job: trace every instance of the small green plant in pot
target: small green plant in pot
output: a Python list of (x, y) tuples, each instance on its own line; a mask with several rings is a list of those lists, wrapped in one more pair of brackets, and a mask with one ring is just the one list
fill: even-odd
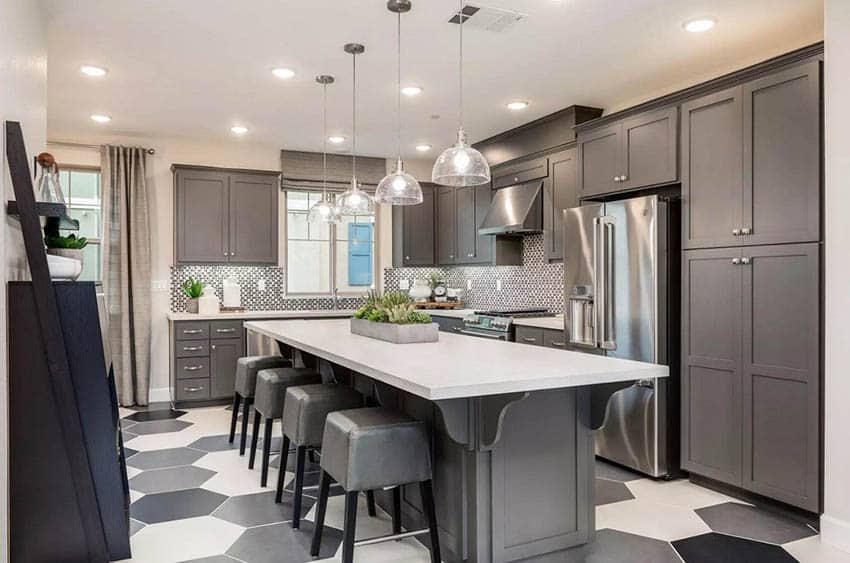
[(351, 333), (396, 343), (433, 342), (438, 340), (438, 326), (432, 323), (430, 315), (421, 311), (417, 311), (410, 295), (401, 291), (388, 292), (382, 296), (377, 291), (370, 291), (366, 298), (366, 303), (355, 313), (351, 323)]
[(67, 236), (53, 236), (44, 238), (48, 254), (69, 258), (79, 261), (82, 265), (83, 259), (83, 249), (87, 246), (88, 242), (85, 237), (81, 237), (77, 238), (73, 233)]
[(188, 297), (187, 306), (187, 311), (190, 313), (198, 313), (198, 299), (203, 295), (204, 287), (203, 283), (193, 277), (190, 277), (184, 281), (181, 287), (182, 292)]

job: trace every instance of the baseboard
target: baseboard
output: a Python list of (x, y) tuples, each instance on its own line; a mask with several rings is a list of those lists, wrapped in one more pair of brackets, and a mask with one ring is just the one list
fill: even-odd
[(820, 525), (821, 538), (823, 542), (843, 551), (850, 552), (850, 522), (844, 521), (824, 514), (821, 516)]
[(170, 387), (165, 387), (163, 388), (151, 388), (149, 391), (149, 403), (160, 402), (167, 402), (171, 400)]

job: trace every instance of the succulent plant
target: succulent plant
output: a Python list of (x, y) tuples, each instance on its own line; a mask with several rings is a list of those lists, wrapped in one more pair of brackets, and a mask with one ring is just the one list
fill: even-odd
[(411, 298), (406, 292), (398, 291), (389, 292), (381, 296), (379, 292), (372, 290), (366, 295), (366, 303), (355, 312), (354, 317), (371, 321), (398, 324), (410, 324), (428, 323), (432, 320), (428, 314), (416, 310)]

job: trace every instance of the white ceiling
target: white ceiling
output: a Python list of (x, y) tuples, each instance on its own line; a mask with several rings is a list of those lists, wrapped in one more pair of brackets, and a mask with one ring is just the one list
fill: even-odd
[[(81, 140), (106, 136), (229, 138), (232, 124), (248, 126), (247, 140), (293, 149), (321, 149), (321, 88), (313, 81), (316, 74), (329, 73), (338, 79), (329, 92), (329, 133), (351, 137), (351, 58), (341, 50), (345, 42), (365, 43), (367, 52), (358, 59), (358, 154), (389, 155), (395, 151), (395, 16), (386, 10), (384, 0), (44, 0), (51, 16), (49, 31), (48, 114), (49, 137), (54, 140)], [(465, 121), (471, 138), (476, 141), (574, 103), (616, 110), (821, 39), (823, 34), (823, 0), (487, 0), (481, 3), (526, 13), (527, 19), (503, 33), (466, 30)], [(433, 144), (432, 157), (452, 141), (456, 127), (457, 27), (446, 22), (458, 3), (453, 0), (413, 0), (413, 11), (403, 17), (403, 83), (423, 86), (424, 95), (403, 99), (403, 151), (409, 156), (418, 142)], [(684, 20), (705, 14), (718, 18), (718, 26), (705, 34), (689, 34), (681, 29)], [(110, 69), (107, 77), (93, 80), (78, 72), (81, 64), (97, 64)], [(291, 67), (298, 75), (284, 82), (269, 73), (276, 66)], [(532, 102), (527, 111), (511, 112), (503, 106), (514, 98)], [(93, 113), (111, 114), (113, 122), (98, 126), (88, 118)]]

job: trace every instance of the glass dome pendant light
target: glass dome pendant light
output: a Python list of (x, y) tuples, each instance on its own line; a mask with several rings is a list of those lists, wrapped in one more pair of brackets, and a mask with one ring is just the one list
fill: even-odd
[(353, 67), (352, 108), (352, 177), (350, 189), (341, 194), (337, 200), (340, 215), (352, 215), (365, 216), (374, 215), (375, 201), (369, 194), (359, 188), (356, 176), (356, 56), (363, 53), (366, 49), (362, 44), (350, 43), (344, 46), (345, 52), (352, 55)]
[(378, 185), (375, 196), (375, 202), (394, 205), (413, 205), (421, 203), (423, 199), (422, 189), (417, 180), (411, 175), (404, 171), (401, 155), (401, 14), (409, 11), (412, 6), (410, 0), (388, 0), (387, 7), (390, 11), (396, 13), (398, 18), (397, 31), (397, 41), (398, 59), (396, 92), (397, 92), (397, 158), (395, 170), (383, 178)]
[(484, 184), (490, 182), (491, 176), (489, 164), (481, 153), (467, 144), (467, 139), (463, 124), (463, 30), (465, 17), (463, 13), (464, 0), (459, 0), (460, 8), (458, 12), (459, 41), (459, 125), (456, 144), (444, 150), (436, 161), (432, 170), (432, 181), (438, 184), (456, 187), (470, 186)]
[(312, 223), (339, 223), (341, 219), (339, 212), (330, 197), (327, 190), (327, 131), (326, 127), (327, 119), (327, 85), (334, 83), (334, 77), (327, 75), (320, 75), (316, 77), (316, 82), (323, 86), (323, 117), (322, 121), (323, 149), (323, 184), (322, 199), (311, 207), (308, 214), (308, 221)]

